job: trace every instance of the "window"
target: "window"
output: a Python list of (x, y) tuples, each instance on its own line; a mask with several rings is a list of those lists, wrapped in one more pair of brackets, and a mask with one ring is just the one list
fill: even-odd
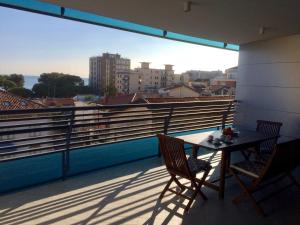
[(28, 104), (28, 102), (24, 100), (22, 100), (21, 103), (22, 106), (27, 106)]
[(11, 102), (7, 101), (3, 101), (2, 104), (4, 106), (11, 106), (13, 104)]

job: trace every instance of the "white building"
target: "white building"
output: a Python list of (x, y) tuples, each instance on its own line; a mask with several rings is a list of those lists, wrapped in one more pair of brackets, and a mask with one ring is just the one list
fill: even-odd
[(151, 68), (149, 67), (150, 63), (148, 62), (141, 62), (141, 67), (136, 69), (130, 74), (129, 79), (129, 91), (130, 93), (141, 92), (145, 92), (152, 93), (156, 92), (161, 88), (172, 86), (176, 84), (180, 84), (181, 82), (180, 75), (174, 74), (173, 65), (167, 64), (165, 64), (165, 69), (157, 69)]
[(118, 54), (103, 53), (102, 56), (91, 57), (90, 60), (89, 84), (95, 91), (96, 93), (101, 95), (105, 94), (109, 94), (108, 91), (109, 93), (110, 86), (115, 86), (115, 79), (117, 75), (122, 73), (125, 72), (125, 73), (130, 71), (130, 59), (123, 58)]
[(225, 70), (225, 75), (227, 79), (236, 80), (237, 80), (238, 72), (238, 68), (237, 66), (235, 67), (229, 68)]

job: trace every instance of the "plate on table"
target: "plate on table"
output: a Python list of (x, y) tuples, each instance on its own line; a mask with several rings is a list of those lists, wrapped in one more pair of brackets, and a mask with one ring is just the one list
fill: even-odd
[(223, 144), (222, 143), (221, 141), (218, 142), (214, 141), (212, 142), (215, 146), (219, 146)]
[(228, 141), (224, 141), (226, 140), (222, 141), (226, 144), (233, 144), (233, 141), (232, 140)]

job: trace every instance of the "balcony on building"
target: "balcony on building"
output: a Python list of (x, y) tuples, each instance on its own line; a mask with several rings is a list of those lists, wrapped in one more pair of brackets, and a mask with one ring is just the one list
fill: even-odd
[[(210, 99), (206, 98), (179, 102), (164, 100), (160, 102), (135, 102), (135, 96), (126, 96), (126, 102), (108, 104), (109, 100), (116, 102), (120, 99), (107, 99), (99, 106), (46, 108), (35, 105), (28, 109), (12, 109), (0, 111), (0, 193), (0, 224), (182, 224), (299, 224), (300, 196), (299, 190), (292, 188), (281, 193), (264, 205), (270, 214), (266, 218), (258, 216), (249, 202), (237, 207), (230, 201), (241, 190), (235, 181), (229, 177), (226, 187), (226, 199), (219, 200), (216, 192), (206, 188), (202, 189), (208, 196), (206, 203), (197, 198), (188, 214), (184, 213), (184, 201), (169, 193), (162, 203), (158, 203), (158, 197), (169, 178), (159, 151), (156, 133), (163, 133), (173, 136), (220, 129), (227, 126), (234, 126), (240, 129), (255, 130), (257, 120), (267, 120), (283, 122), (279, 142), (300, 138), (300, 25), (299, 2), (290, 0), (266, 2), (257, 0), (249, 1), (234, 0), (229, 3), (220, 0), (207, 2), (199, 1), (116, 1), (59, 1), (53, 0), (27, 1), (0, 0), (1, 6), (83, 22), (179, 41), (225, 49), (229, 51), (239, 51), (239, 61), (235, 99), (228, 97)], [(213, 169), (209, 179), (214, 179), (218, 174), (220, 155), (207, 151), (201, 151), (199, 157), (211, 161)], [(187, 154), (191, 154), (191, 146), (185, 145)], [(299, 168), (295, 173), (296, 179), (300, 178)], [(237, 155), (232, 158), (237, 159), (241, 156)]]

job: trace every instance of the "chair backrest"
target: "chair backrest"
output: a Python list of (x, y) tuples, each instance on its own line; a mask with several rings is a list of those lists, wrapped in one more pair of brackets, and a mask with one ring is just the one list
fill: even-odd
[(296, 139), (291, 141), (280, 144), (277, 145), (274, 150), (271, 156), (268, 160), (265, 168), (260, 176), (260, 179), (263, 180), (275, 177), (283, 173), (286, 173), (291, 171), (297, 167), (300, 163), (300, 139)]
[(277, 143), (277, 142), (282, 124), (282, 123), (278, 122), (259, 120), (257, 120), (257, 124), (256, 131), (265, 135), (270, 135), (276, 137), (276, 138), (265, 141), (260, 144), (260, 148), (262, 153), (272, 153), (272, 151)]
[(175, 175), (179, 175), (186, 178), (190, 178), (192, 177), (187, 161), (184, 149), (184, 141), (168, 136), (161, 134), (157, 134), (158, 140), (159, 138), (160, 150), (163, 157), (168, 171), (173, 174)]

